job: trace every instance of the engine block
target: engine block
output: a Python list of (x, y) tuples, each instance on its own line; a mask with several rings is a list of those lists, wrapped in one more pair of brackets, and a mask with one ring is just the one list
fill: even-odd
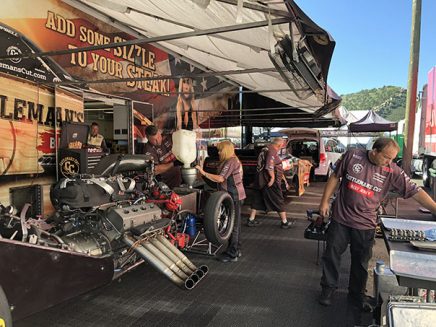
[(161, 219), (162, 212), (160, 208), (153, 204), (147, 203), (146, 204), (130, 205), (132, 206), (119, 207), (108, 209), (107, 214), (107, 218), (115, 228), (118, 232), (122, 233), (127, 231), (134, 227), (136, 227), (147, 223), (156, 221)]

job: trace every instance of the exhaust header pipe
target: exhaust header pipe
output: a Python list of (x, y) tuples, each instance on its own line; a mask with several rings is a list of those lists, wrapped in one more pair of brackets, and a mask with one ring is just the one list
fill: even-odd
[(146, 261), (150, 263), (154, 268), (165, 275), (169, 279), (178, 286), (189, 290), (195, 287), (201, 279), (205, 277), (208, 272), (208, 267), (203, 265), (198, 268), (180, 251), (173, 245), (162, 235), (158, 235), (138, 244), (135, 244), (136, 240), (127, 235), (122, 236), (123, 242), (130, 247)]

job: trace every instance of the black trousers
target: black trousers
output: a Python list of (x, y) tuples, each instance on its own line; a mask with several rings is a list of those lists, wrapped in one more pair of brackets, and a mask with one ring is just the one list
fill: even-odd
[(240, 248), (241, 244), (240, 242), (241, 220), (241, 201), (234, 201), (235, 213), (235, 217), (233, 229), (230, 237), (228, 246), (226, 251), (224, 252), (227, 254), (231, 257), (236, 257)]
[(372, 249), (374, 244), (375, 230), (360, 230), (349, 227), (332, 220), (328, 230), (327, 243), (326, 251), (323, 256), (323, 274), (321, 280), (321, 286), (329, 288), (337, 288), (342, 255), (350, 243), (351, 265), (348, 290), (350, 294), (354, 296), (363, 296), (365, 293), (366, 284), (368, 276), (368, 263), (372, 255)]

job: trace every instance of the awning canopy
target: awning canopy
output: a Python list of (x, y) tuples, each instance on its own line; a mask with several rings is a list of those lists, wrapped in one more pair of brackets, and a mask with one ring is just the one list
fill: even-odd
[[(62, 1), (137, 37), (146, 40), (153, 40), (152, 44), (172, 54), (176, 57), (189, 62), (206, 72), (214, 73), (234, 85), (240, 86), (276, 101), (286, 108), (287, 114), (295, 112), (306, 118), (300, 121), (305, 124), (316, 124), (319, 118), (330, 113), (339, 105), (340, 99), (327, 85), (327, 77), (335, 42), (328, 33), (317, 25), (291, 0), (269, 2), (228, 0), (64, 0)], [(240, 122), (245, 125), (262, 126), (267, 122), (273, 126), (289, 125), (296, 117), (283, 115), (281, 123), (274, 125), (272, 120), (278, 112), (269, 111), (270, 115), (246, 115)], [(328, 119), (333, 125), (334, 114), (322, 119)], [(253, 108), (243, 104), (244, 108)]]
[(389, 121), (380, 116), (371, 109), (362, 119), (353, 123), (349, 124), (349, 132), (380, 132), (393, 131), (397, 130), (397, 123)]

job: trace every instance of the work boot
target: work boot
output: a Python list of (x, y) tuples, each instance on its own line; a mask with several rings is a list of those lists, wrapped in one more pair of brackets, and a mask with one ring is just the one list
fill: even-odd
[(321, 294), (318, 299), (318, 302), (322, 305), (326, 306), (330, 306), (332, 303), (332, 296), (335, 290), (334, 288), (323, 287), (322, 290)]

